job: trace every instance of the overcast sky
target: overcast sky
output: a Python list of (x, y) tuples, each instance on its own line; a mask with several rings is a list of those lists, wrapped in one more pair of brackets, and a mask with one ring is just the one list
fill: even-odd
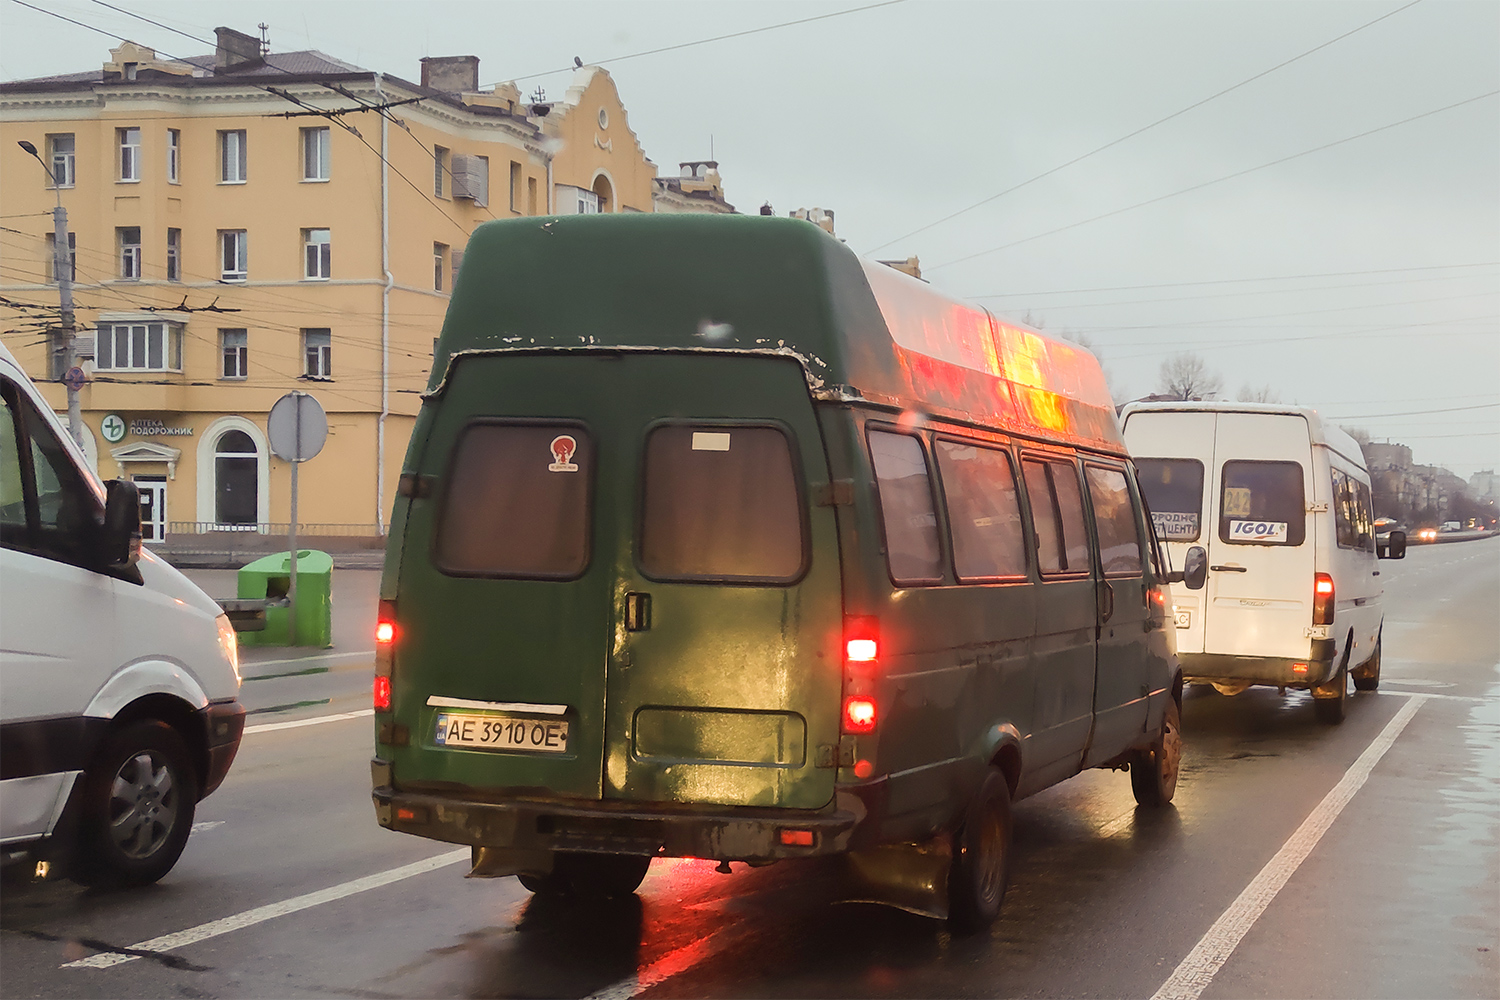
[[(568, 81), (573, 56), (610, 68), (646, 152), (666, 175), (683, 159), (718, 158), (728, 199), (748, 213), (768, 200), (779, 214), (812, 205), (836, 210), (838, 235), (858, 252), (886, 258), (917, 255), (935, 286), (1092, 344), (1121, 400), (1152, 392), (1164, 356), (1193, 349), (1224, 377), (1226, 396), (1260, 386), (1347, 424), (1412, 446), (1417, 459), (1467, 475), (1500, 463), (1500, 3), (1439, 0), (1311, 3), (1159, 2), (936, 3), (762, 3), (152, 2), (111, 2), (204, 39), (220, 24), (251, 33), (265, 20), (274, 51), (314, 48), (366, 68), (417, 80), (422, 55), (477, 54), (483, 84), (511, 79), (559, 98)], [(0, 0), (0, 79), (97, 69), (112, 43), (107, 37)], [(204, 54), (209, 48), (91, 1), (37, 4), (174, 55)], [(1332, 41), (1325, 47), (1134, 137), (925, 231), (914, 232)], [(617, 62), (611, 58), (841, 11), (842, 15)], [(1427, 116), (1319, 151), (1301, 153), (1421, 115)]]

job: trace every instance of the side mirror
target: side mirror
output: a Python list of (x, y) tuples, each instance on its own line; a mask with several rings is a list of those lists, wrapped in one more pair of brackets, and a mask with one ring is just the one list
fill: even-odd
[(1377, 551), (1378, 558), (1402, 559), (1406, 556), (1407, 538), (1405, 531), (1394, 530), (1389, 533), (1384, 551)]
[(138, 562), (141, 546), (141, 513), (138, 487), (132, 482), (121, 480), (112, 480), (106, 483), (106, 504), (99, 542), (99, 555), (104, 567), (111, 569), (131, 568)]
[(1206, 550), (1201, 546), (1192, 546), (1187, 552), (1184, 560), (1183, 581), (1187, 589), (1194, 590), (1202, 589), (1205, 585), (1208, 567)]

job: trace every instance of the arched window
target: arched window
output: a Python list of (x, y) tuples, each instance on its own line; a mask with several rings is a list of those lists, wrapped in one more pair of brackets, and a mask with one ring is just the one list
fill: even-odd
[(258, 469), (259, 464), (256, 444), (249, 435), (239, 430), (227, 430), (216, 439), (214, 452), (215, 496), (215, 522), (220, 525), (253, 525), (257, 523)]
[(601, 214), (615, 212), (615, 207), (612, 186), (609, 179), (601, 173), (595, 180), (591, 188), (598, 201), (598, 210)]

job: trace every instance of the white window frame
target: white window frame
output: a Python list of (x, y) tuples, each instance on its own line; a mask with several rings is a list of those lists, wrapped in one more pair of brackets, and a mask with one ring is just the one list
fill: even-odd
[(218, 132), (220, 184), (244, 184), (247, 180), (248, 167), (246, 130), (222, 130)]
[[(240, 230), (220, 230), (219, 235), (220, 265), (220, 280), (232, 282), (248, 281), (248, 230)], [(234, 248), (234, 260), (230, 259), (231, 246)], [(233, 263), (233, 267), (225, 266)]]
[[(219, 332), (220, 338), (220, 357), (219, 380), (244, 380), (248, 378), (248, 331), (244, 328), (221, 328)], [(230, 374), (231, 363), (236, 373)]]
[[(96, 335), (94, 367), (96, 371), (127, 372), (181, 372), (181, 360), (182, 324), (166, 321), (133, 321), (129, 322), (99, 322)], [(151, 365), (153, 342), (156, 342), (156, 353), (160, 363)]]
[(304, 251), (304, 280), (328, 280), (331, 276), (331, 229), (302, 229)]
[[(46, 141), (52, 179), (48, 187), (70, 189), (76, 186), (76, 139), (74, 133), (48, 134)], [(65, 140), (69, 148), (65, 151), (58, 149), (59, 140)]]
[(434, 291), (445, 291), (445, 279), (448, 268), (449, 245), (437, 242), (433, 243), (434, 270)]
[[(55, 233), (46, 233), (45, 240), (48, 252), (46, 262), (47, 266), (48, 284), (55, 284), (59, 281), (56, 267), (56, 258)], [(77, 282), (77, 270), (76, 265), (77, 253), (75, 232), (69, 231), (68, 236), (70, 275), (70, 281)]]
[(316, 379), (331, 379), (331, 330), (327, 328), (304, 328), (302, 332), (304, 368), (304, 377)]
[(173, 128), (167, 128), (167, 155), (166, 159), (167, 179), (169, 184), (180, 184), (180, 176), (181, 130)]
[[(178, 282), (182, 281), (182, 261), (181, 228), (168, 228), (167, 232), (166, 255), (167, 266), (166, 277), (168, 281)], [(174, 243), (174, 233), (176, 238)]]
[(450, 157), (450, 149), (440, 146), (434, 146), (434, 193), (436, 197), (446, 198), (450, 196), (444, 193), (450, 186), (445, 180), (445, 175), (450, 173), (449, 161)]
[(118, 151), (118, 183), (139, 183), (141, 179), (141, 131), (139, 127), (116, 128)]
[(326, 182), (330, 180), (331, 129), (326, 127), (301, 128), (302, 164), (302, 181), (307, 182)]
[[(142, 279), (142, 260), (141, 227), (116, 227), (116, 234), (119, 258), (119, 279), (135, 281)], [(135, 237), (134, 242), (127, 242), (127, 236), (133, 229)]]

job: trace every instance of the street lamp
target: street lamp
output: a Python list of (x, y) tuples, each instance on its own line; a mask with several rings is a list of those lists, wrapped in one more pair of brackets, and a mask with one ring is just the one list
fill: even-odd
[(83, 428), (78, 390), (82, 380), (73, 373), (78, 366), (75, 317), (72, 296), (72, 270), (68, 242), (68, 227), (66, 211), (61, 202), (61, 184), (31, 141), (22, 140), (17, 143), (25, 152), (37, 160), (53, 183), (57, 204), (53, 211), (54, 223), (54, 271), (59, 287), (61, 314), (60, 332), (62, 336), (66, 363), (64, 380), (67, 390), (69, 431), (79, 447), (83, 448)]

